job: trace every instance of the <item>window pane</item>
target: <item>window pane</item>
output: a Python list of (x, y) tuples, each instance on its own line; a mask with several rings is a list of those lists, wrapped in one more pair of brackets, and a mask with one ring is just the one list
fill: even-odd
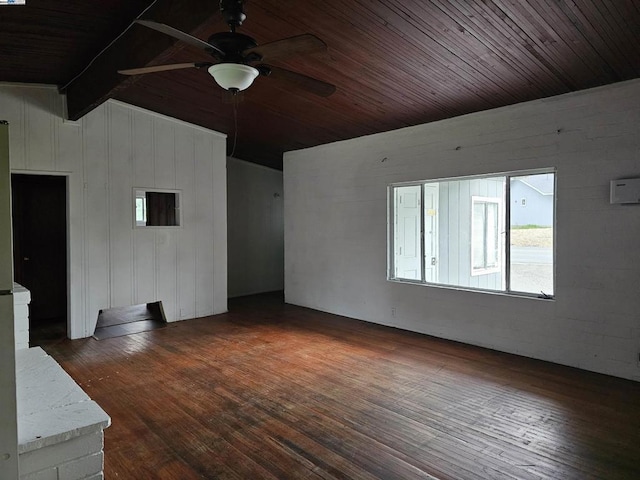
[(503, 203), (506, 179), (503, 175), (494, 177), (468, 178), (427, 183), (438, 185), (438, 208), (437, 215), (438, 227), (437, 284), (493, 290), (505, 290), (505, 285), (502, 264), (504, 245), (502, 233), (505, 225)]
[(510, 232), (511, 243), (510, 258), (510, 290), (535, 294), (554, 295), (553, 272), (553, 236), (554, 214), (554, 187), (555, 175), (551, 173), (511, 177), (510, 181), (511, 199)]
[(421, 185), (394, 187), (394, 274), (395, 278), (415, 280), (422, 280), (422, 265), (421, 220)]

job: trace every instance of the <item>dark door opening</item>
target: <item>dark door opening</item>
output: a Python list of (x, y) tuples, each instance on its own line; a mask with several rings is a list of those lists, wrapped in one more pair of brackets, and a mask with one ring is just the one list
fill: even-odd
[(13, 241), (14, 245), (14, 280), (31, 291), (31, 303), (29, 307), (30, 328), (29, 339), (30, 347), (67, 337), (67, 264), (66, 211), (66, 176), (12, 174)]

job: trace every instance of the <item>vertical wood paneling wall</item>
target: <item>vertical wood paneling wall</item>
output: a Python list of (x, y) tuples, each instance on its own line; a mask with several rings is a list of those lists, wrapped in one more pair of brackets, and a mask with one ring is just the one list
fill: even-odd
[[(609, 205), (609, 181), (615, 179), (640, 176), (640, 79), (603, 87), (289, 153), (284, 157), (285, 239), (285, 301), (312, 308), (631, 379), (640, 380), (640, 205)], [(556, 297), (553, 301), (386, 282), (387, 242), (387, 184), (398, 182), (531, 169), (557, 166)]]
[[(224, 135), (114, 101), (108, 101), (75, 124), (62, 121), (63, 99), (54, 88), (13, 85), (0, 85), (0, 118), (10, 121), (10, 150), (12, 171), (67, 175), (68, 181), (69, 264), (70, 274), (70, 337), (77, 338), (92, 335), (99, 309), (157, 301), (162, 301), (168, 321), (173, 321), (225, 312), (227, 308), (226, 197), (226, 147)], [(181, 189), (182, 226), (178, 228), (133, 228), (133, 187)]]

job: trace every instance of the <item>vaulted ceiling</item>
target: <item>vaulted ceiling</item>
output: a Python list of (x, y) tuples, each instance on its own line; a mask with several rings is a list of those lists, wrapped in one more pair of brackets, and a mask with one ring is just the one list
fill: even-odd
[(25, 6), (0, 6), (0, 81), (55, 84), (66, 92), (70, 118), (79, 118), (110, 97), (228, 134), (228, 148), (236, 157), (281, 169), (283, 152), (290, 150), (408, 126), (640, 77), (640, 1), (628, 0), (249, 0), (244, 7), (248, 18), (239, 31), (255, 38), (259, 44), (309, 32), (327, 43), (327, 52), (292, 57), (272, 63), (336, 85), (337, 91), (328, 98), (318, 97), (274, 78), (260, 77), (233, 102), (205, 70), (191, 69), (125, 77), (116, 70), (156, 64), (211, 60), (208, 53), (132, 22), (138, 16), (173, 26), (205, 40), (213, 33), (228, 30), (220, 14), (218, 0), (107, 0), (96, 2), (76, 0), (27, 0)]

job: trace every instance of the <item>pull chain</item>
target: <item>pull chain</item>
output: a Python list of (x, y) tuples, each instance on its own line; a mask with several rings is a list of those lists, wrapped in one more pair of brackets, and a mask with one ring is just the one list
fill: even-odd
[(235, 152), (237, 143), (238, 133), (238, 95), (233, 95), (232, 98), (233, 109), (234, 125), (234, 137), (232, 150), (230, 156), (234, 157)]

